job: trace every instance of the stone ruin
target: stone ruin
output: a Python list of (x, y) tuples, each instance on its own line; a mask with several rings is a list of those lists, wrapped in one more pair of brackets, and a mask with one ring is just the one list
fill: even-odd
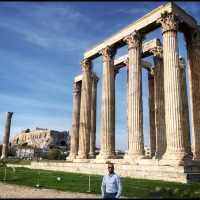
[(24, 130), (20, 133), (14, 136), (13, 140), (12, 141), (12, 145), (18, 145), (16, 144), (24, 145), (26, 144), (30, 146), (43, 149), (47, 149), (51, 147), (64, 146), (66, 146), (68, 149), (70, 145), (70, 140), (69, 131), (59, 131), (43, 128), (37, 128), (33, 130), (28, 129)]
[(19, 134), (15, 135), (11, 143), (12, 150), (16, 152), (16, 157), (23, 158), (24, 158), (45, 157), (50, 149), (55, 148), (59, 149), (65, 152), (69, 151), (70, 145), (70, 138), (69, 131), (58, 131), (45, 128), (35, 128), (34, 130), (26, 129), (20, 132)]
[[(73, 105), (72, 122), (71, 145), (70, 154), (67, 159), (73, 162), (75, 167), (79, 162), (86, 167), (88, 163), (106, 163), (109, 159), (116, 163), (120, 163), (122, 174), (127, 176), (127, 172), (123, 171), (124, 165), (129, 165), (130, 171), (129, 176), (162, 179), (160, 180), (186, 181), (189, 179), (196, 179), (200, 180), (200, 70), (200, 27), (195, 19), (174, 3), (169, 2), (155, 9), (133, 23), (119, 31), (84, 53), (84, 58), (81, 62), (82, 70), (82, 74), (74, 78), (73, 87)], [(115, 78), (121, 67), (126, 67), (127, 71), (127, 116), (128, 148), (127, 153), (122, 160), (117, 159), (115, 147)], [(145, 159), (144, 150), (142, 85), (142, 68), (145, 68), (148, 72), (150, 123), (150, 143), (151, 159)], [(101, 131), (100, 152), (97, 157), (95, 153), (96, 133), (96, 97), (97, 83), (99, 79), (93, 70), (92, 60), (102, 55), (102, 65), (103, 69), (102, 82), (101, 122)], [(186, 65), (183, 57), (179, 56), (178, 37), (178, 32), (182, 32), (185, 37), (189, 66), (189, 82), (186, 81)], [(154, 40), (143, 42), (146, 34), (158, 28), (161, 28), (162, 34), (162, 42), (156, 38)], [(128, 54), (116, 59), (115, 58), (117, 49), (127, 44)], [(190, 131), (187, 84), (189, 84), (192, 105), (191, 108), (191, 134)], [(149, 56), (153, 56), (153, 66), (143, 61), (143, 59)], [(173, 170), (180, 174), (175, 175)], [(88, 171), (92, 171), (89, 167)], [(136, 169), (139, 164), (139, 169)]]

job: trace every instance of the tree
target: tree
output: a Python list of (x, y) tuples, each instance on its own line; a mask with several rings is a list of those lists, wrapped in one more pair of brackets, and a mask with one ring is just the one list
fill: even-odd
[(48, 159), (51, 160), (60, 160), (62, 157), (62, 153), (59, 149), (53, 148), (51, 149), (49, 149), (48, 154)]

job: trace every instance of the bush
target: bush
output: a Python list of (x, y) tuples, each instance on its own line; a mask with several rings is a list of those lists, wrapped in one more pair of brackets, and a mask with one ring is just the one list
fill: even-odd
[(53, 148), (55, 149), (49, 149), (48, 154), (48, 159), (51, 160), (60, 160), (62, 157), (62, 153), (59, 149)]

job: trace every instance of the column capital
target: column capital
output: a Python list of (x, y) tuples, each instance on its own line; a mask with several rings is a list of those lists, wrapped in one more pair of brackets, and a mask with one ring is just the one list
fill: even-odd
[(81, 60), (80, 64), (81, 64), (82, 71), (91, 71), (92, 65), (91, 64), (91, 60), (90, 60), (86, 58), (82, 60)]
[(128, 49), (140, 47), (142, 39), (142, 35), (137, 31), (135, 31), (133, 32), (124, 38), (123, 41), (127, 43), (128, 47)]
[(153, 54), (154, 57), (161, 58), (163, 57), (163, 50), (161, 46), (157, 46), (153, 48), (148, 51)]
[(163, 34), (168, 31), (178, 31), (178, 26), (180, 22), (180, 21), (177, 16), (172, 13), (165, 12), (161, 14), (161, 16), (157, 21), (157, 23), (160, 23), (161, 25), (162, 32)]
[(113, 48), (109, 46), (106, 46), (106, 47), (99, 51), (99, 55), (100, 53), (103, 57), (103, 62), (110, 61), (112, 58), (113, 60), (113, 58), (116, 53), (116, 49)]
[(12, 118), (13, 112), (6, 112), (6, 117), (8, 118)]

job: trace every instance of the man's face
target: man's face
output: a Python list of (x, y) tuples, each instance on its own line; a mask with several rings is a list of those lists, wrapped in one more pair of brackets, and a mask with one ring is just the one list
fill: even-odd
[(112, 174), (114, 171), (114, 166), (112, 164), (108, 164), (108, 170), (109, 174)]

